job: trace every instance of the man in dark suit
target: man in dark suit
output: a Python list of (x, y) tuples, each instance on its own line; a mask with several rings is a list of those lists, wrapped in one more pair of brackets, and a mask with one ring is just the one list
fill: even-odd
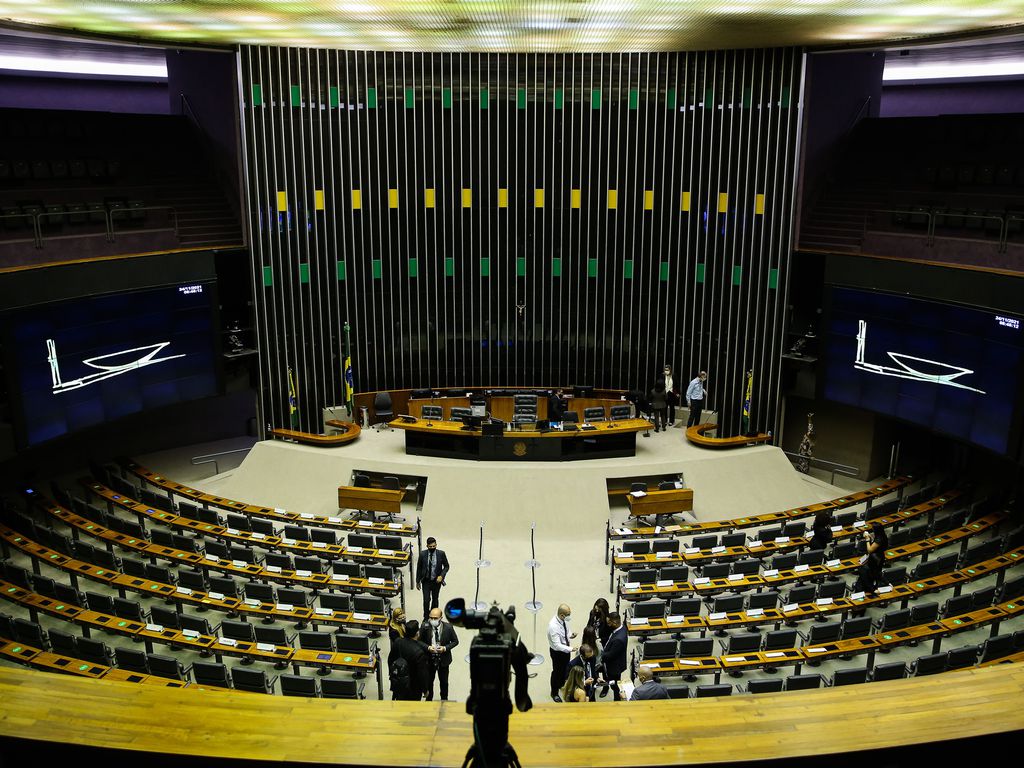
[(568, 668), (570, 669), (575, 666), (583, 668), (584, 687), (589, 701), (594, 701), (598, 678), (598, 666), (596, 662), (596, 653), (594, 648), (587, 644), (581, 644), (578, 655), (570, 661)]
[[(428, 687), (430, 676), (430, 665), (426, 645), (417, 638), (420, 630), (419, 622), (412, 620), (405, 624), (405, 637), (397, 637), (392, 642), (388, 660), (388, 666), (391, 673), (391, 684), (394, 700), (420, 701)], [(407, 675), (396, 675), (396, 662), (399, 658), (404, 661)]]
[(622, 623), (621, 616), (618, 612), (611, 612), (607, 618), (607, 624), (613, 630), (602, 652), (602, 661), (605, 679), (608, 683), (601, 695), (606, 695), (608, 686), (612, 687), (615, 702), (621, 700), (621, 694), (619, 688), (619, 681), (627, 666), (627, 658), (628, 636), (626, 628)]
[(562, 389), (558, 389), (548, 397), (548, 408), (547, 417), (550, 422), (559, 422), (563, 419), (566, 409), (565, 402)]
[(449, 689), (449, 670), (452, 660), (452, 651), (459, 643), (454, 627), (449, 623), (442, 620), (442, 612), (439, 606), (431, 609), (428, 621), (421, 628), (419, 638), (428, 647), (429, 663), (429, 678), (426, 690), (425, 700), (429, 701), (433, 700), (433, 686), (435, 674), (439, 681), (440, 697), (441, 701), (447, 701)]
[(654, 680), (653, 673), (649, 667), (641, 665), (638, 670), (637, 675), (639, 679), (639, 683), (634, 689), (630, 701), (662, 699), (670, 699), (668, 691), (663, 684)]
[(420, 552), (417, 565), (416, 578), (417, 589), (423, 589), (423, 615), (425, 620), (432, 608), (438, 607), (440, 589), (449, 570), (449, 564), (445, 552), (437, 548), (436, 538), (428, 536), (427, 543), (427, 549)]

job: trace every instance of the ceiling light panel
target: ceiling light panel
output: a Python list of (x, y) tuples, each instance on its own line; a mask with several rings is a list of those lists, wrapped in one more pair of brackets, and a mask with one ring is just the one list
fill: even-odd
[(205, 2), (164, 2), (160, 0), (45, 0), (0, 0), (0, 18), (23, 24), (119, 34), (134, 38), (199, 41), (220, 45), (279, 40), (306, 47), (338, 47), (343, 35), (345, 47), (385, 50), (496, 50), (496, 44), (509, 51), (691, 50), (775, 46), (911, 40), (939, 33), (957, 33), (1018, 26), (1024, 18), (1024, 0), (697, 0), (475, 0), (265, 0)]

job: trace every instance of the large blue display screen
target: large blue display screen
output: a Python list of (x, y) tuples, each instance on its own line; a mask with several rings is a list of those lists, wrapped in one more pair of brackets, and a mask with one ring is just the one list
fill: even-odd
[(904, 296), (838, 287), (831, 287), (825, 353), (824, 397), (918, 424), (1006, 454), (1020, 400), (1024, 333), (1020, 316), (942, 303)]
[(13, 401), (19, 403), (24, 443), (33, 445), (117, 418), (184, 401), (214, 395), (218, 393), (217, 340), (215, 329), (215, 283), (196, 283), (69, 300), (30, 308), (7, 317), (6, 343), (12, 367)]

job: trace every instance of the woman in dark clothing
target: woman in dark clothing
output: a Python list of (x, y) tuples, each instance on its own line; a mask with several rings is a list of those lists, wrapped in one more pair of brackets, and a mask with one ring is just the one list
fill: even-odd
[(828, 511), (823, 511), (816, 514), (813, 522), (812, 531), (812, 536), (807, 547), (811, 550), (822, 550), (826, 548), (833, 538), (831, 527), (832, 520), (831, 515)]
[(396, 607), (392, 612), (388, 627), (389, 640), (393, 642), (396, 638), (405, 636), (405, 624), (406, 618), (404, 610), (400, 607)]
[(655, 432), (662, 430), (667, 430), (667, 395), (664, 378), (659, 377), (654, 387), (651, 391), (650, 397), (655, 426)]
[[(874, 523), (870, 530), (863, 533), (863, 544), (865, 553), (861, 559), (861, 565), (857, 579), (852, 588), (852, 592), (863, 592), (869, 595), (875, 595), (885, 562), (885, 552), (888, 547), (887, 535), (883, 527), (878, 523)], [(865, 614), (866, 608), (851, 612), (851, 616), (860, 616)]]
[(608, 640), (612, 631), (607, 622), (607, 618), (610, 610), (607, 600), (603, 598), (598, 598), (595, 602), (594, 606), (589, 616), (588, 625), (594, 628), (602, 645)]

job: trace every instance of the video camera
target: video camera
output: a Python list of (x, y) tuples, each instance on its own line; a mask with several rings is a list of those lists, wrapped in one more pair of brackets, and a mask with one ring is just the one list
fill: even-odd
[(479, 630), (470, 647), (471, 692), (466, 704), (466, 711), (473, 717), (475, 742), (468, 752), (464, 766), (480, 765), (493, 766), (519, 766), (518, 758), (508, 741), (508, 719), (512, 709), (512, 700), (509, 695), (510, 673), (515, 672), (515, 703), (518, 710), (524, 713), (533, 707), (528, 692), (528, 665), (531, 655), (521, 640), (514, 625), (515, 609), (511, 606), (503, 613), (495, 603), (487, 612), (467, 608), (465, 598), (455, 598), (447, 603), (444, 610), (446, 617), (455, 626)]

